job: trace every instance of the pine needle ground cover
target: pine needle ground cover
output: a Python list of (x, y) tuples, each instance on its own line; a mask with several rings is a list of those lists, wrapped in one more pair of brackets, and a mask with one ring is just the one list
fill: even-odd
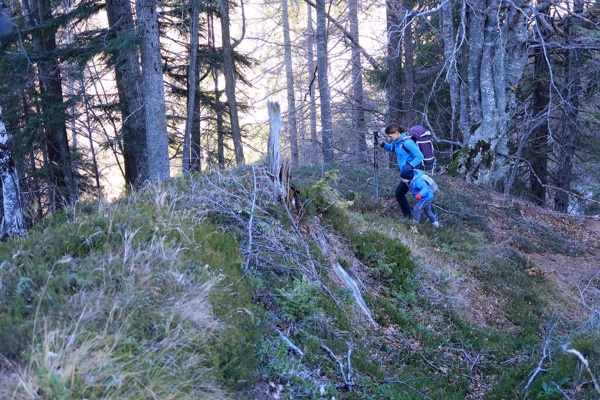
[[(514, 199), (497, 205), (497, 197), (476, 191), (447, 177), (436, 177), (441, 189), (436, 202), (443, 227), (438, 230), (424, 224), (415, 229), (399, 219), (393, 192), (396, 183), (393, 171), (380, 171), (380, 199), (373, 199), (373, 169), (351, 166), (331, 171), (316, 168), (294, 171), (294, 182), (303, 204), (297, 214), (278, 201), (270, 180), (257, 165), (200, 175), (146, 188), (114, 203), (85, 203), (59, 213), (34, 228), (25, 238), (3, 243), (0, 249), (0, 351), (3, 357), (0, 398), (92, 399), (99, 398), (140, 399), (262, 398), (411, 399), (597, 398), (594, 378), (599, 373), (597, 277), (578, 298), (565, 286), (561, 292), (549, 276), (532, 273), (541, 267), (532, 261), (539, 253), (582, 260), (590, 255), (580, 241), (574, 243), (566, 234), (529, 219), (527, 229), (511, 235), (508, 228), (499, 229), (498, 221), (522, 223), (527, 204)], [(334, 272), (339, 265), (357, 286), (368, 309), (361, 309), (354, 290)], [(589, 364), (585, 365), (570, 349), (576, 349)]]

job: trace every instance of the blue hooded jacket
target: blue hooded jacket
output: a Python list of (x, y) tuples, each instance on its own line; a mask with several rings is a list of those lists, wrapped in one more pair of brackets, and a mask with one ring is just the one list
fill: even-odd
[(434, 194), (430, 191), (428, 183), (422, 177), (425, 171), (414, 169), (414, 176), (412, 180), (408, 184), (409, 187), (414, 196), (420, 193), (423, 200), (434, 200)]
[(404, 141), (404, 147), (402, 143), (404, 138), (408, 137), (408, 132), (403, 132), (399, 139), (391, 143), (385, 143), (383, 147), (386, 150), (391, 152), (395, 150), (398, 166), (400, 170), (409, 163), (413, 168), (421, 164), (424, 158), (424, 157), (417, 144), (410, 138)]

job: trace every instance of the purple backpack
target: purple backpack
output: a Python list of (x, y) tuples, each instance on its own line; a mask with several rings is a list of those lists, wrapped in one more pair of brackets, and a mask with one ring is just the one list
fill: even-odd
[(426, 128), (422, 126), (418, 125), (410, 128), (402, 142), (403, 148), (408, 151), (404, 146), (404, 141), (410, 139), (414, 140), (418, 146), (424, 157), (423, 162), (426, 165), (433, 165), (435, 162), (434, 151), (432, 141), (432, 133)]

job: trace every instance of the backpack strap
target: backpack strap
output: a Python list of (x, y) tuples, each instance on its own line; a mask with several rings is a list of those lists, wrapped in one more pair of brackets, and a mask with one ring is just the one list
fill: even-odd
[(413, 140), (413, 138), (409, 135), (408, 135), (402, 139), (401, 145), (404, 150), (408, 153), (413, 156), (414, 159), (415, 155), (409, 150), (411, 149), (406, 148), (406, 146), (404, 144), (406, 140)]
[[(415, 154), (408, 148), (404, 145), (405, 141), (409, 140), (413, 140), (416, 144), (417, 143), (413, 137), (409, 135), (402, 139), (401, 145), (404, 150), (414, 158), (412, 159), (416, 158)], [(413, 168), (421, 169), (424, 169), (425, 165), (424, 163), (425, 159), (425, 158), (421, 161), (422, 162)]]

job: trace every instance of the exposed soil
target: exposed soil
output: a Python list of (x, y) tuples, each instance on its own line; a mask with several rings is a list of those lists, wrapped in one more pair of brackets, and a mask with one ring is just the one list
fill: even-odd
[[(546, 281), (557, 290), (552, 296), (555, 300), (555, 306), (563, 312), (569, 313), (572, 318), (587, 320), (592, 312), (598, 313), (600, 298), (598, 286), (600, 282), (600, 216), (576, 216), (555, 212), (512, 197), (507, 197), (493, 191), (478, 192), (472, 191), (471, 196), (478, 196), (487, 207), (487, 224), (490, 229), (493, 245), (508, 245), (526, 257), (528, 265), (527, 275)], [(502, 323), (503, 299), (493, 298), (479, 290), (476, 282), (469, 280), (462, 284), (461, 293), (466, 296), (468, 304), (463, 309), (465, 314), (478, 321), (482, 325), (497, 325)], [(552, 249), (551, 236), (558, 236), (573, 244), (569, 248)], [(541, 252), (532, 250), (545, 246), (549, 249)]]

